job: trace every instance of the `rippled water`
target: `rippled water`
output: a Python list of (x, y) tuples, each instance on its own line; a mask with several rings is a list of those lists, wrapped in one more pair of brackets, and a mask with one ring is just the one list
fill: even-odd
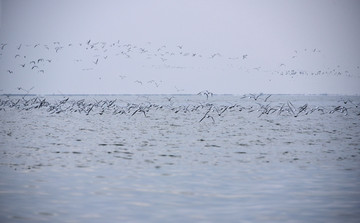
[[(176, 95), (170, 100), (162, 96), (70, 96), (62, 112), (53, 112), (47, 107), (26, 109), (14, 106), (3, 106), (0, 112), (0, 222), (221, 222), (360, 222), (360, 106), (360, 97), (328, 96), (274, 95), (266, 102), (238, 96), (215, 96), (207, 99), (203, 96), (184, 96)], [(114, 105), (125, 110), (131, 103), (138, 106), (122, 114), (114, 114), (114, 108), (109, 110), (93, 109), (88, 115), (68, 108), (81, 99), (88, 103), (117, 99)], [(261, 105), (267, 105), (279, 108), (290, 102), (297, 108), (308, 103), (308, 110), (314, 108), (314, 112), (308, 114), (302, 113), (295, 117), (290, 112), (261, 114)], [(44, 97), (51, 104), (58, 104), (65, 96)], [(154, 105), (145, 114), (138, 112), (132, 115), (139, 105), (145, 106)], [(217, 110), (234, 104), (238, 105), (219, 114)], [(332, 111), (338, 106), (347, 107), (347, 112)], [(211, 117), (198, 122), (210, 108)], [(9, 99), (1, 96), (2, 102)], [(204, 107), (195, 109), (199, 104)]]

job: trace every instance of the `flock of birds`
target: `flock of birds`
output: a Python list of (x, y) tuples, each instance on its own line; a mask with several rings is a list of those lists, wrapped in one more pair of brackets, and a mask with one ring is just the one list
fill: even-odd
[(42, 97), (32, 97), (27, 94), (20, 96), (6, 96), (0, 97), (0, 111), (13, 110), (24, 111), (37, 110), (42, 109), (51, 114), (70, 113), (79, 113), (87, 115), (101, 115), (105, 114), (133, 116), (137, 115), (141, 115), (147, 118), (154, 112), (159, 111), (171, 112), (175, 114), (181, 113), (186, 114), (190, 114), (195, 113), (199, 118), (199, 122), (206, 120), (210, 120), (215, 123), (217, 117), (223, 116), (227, 113), (238, 112), (257, 113), (257, 117), (274, 114), (281, 116), (288, 116), (297, 117), (307, 115), (314, 113), (326, 114), (341, 113), (347, 116), (351, 110), (358, 116), (360, 116), (360, 103), (355, 103), (349, 99), (340, 100), (338, 105), (332, 107), (312, 106), (305, 104), (300, 106), (296, 106), (290, 101), (274, 105), (269, 100), (272, 95), (260, 94), (251, 94), (239, 96), (239, 103), (229, 104), (226, 105), (222, 104), (212, 103), (209, 97), (214, 97), (213, 93), (206, 90), (199, 92), (197, 97), (207, 97), (193, 103), (179, 104), (174, 102), (178, 96), (167, 97), (163, 98), (163, 103), (154, 103), (144, 95), (145, 102), (139, 103), (135, 103), (127, 102), (119, 99), (107, 100), (109, 99), (98, 100), (94, 98), (93, 101), (82, 99), (73, 99), (66, 97), (60, 100), (48, 100)]
[[(111, 65), (109, 63), (115, 64), (119, 62), (119, 59), (126, 60), (136, 59), (144, 61), (151, 60), (153, 63), (152, 67), (158, 67), (160, 65), (167, 68), (184, 68), (175, 63), (182, 60), (180, 58), (188, 58), (192, 60), (224, 60), (240, 66), (244, 66), (249, 57), (257, 57), (254, 55), (249, 55), (245, 52), (239, 55), (226, 56), (219, 52), (207, 53), (195, 52), (191, 49), (187, 49), (184, 45), (170, 46), (166, 45), (154, 46), (150, 41), (142, 46), (128, 43), (121, 43), (119, 40), (112, 43), (89, 40), (81, 43), (66, 43), (54, 42), (46, 44), (24, 44), (12, 45), (5, 43), (0, 43), (0, 62), (5, 55), (13, 61), (5, 65), (9, 66), (3, 69), (1, 73), (5, 72), (11, 75), (18, 73), (33, 73), (46, 74), (48, 68), (55, 65), (57, 61), (70, 60), (74, 63), (80, 64), (81, 70), (86, 72), (94, 70), (101, 64)], [(293, 69), (291, 65), (283, 62), (279, 64), (277, 69), (270, 72), (275, 74), (291, 76), (298, 75), (342, 75), (351, 76), (350, 71), (342, 69), (340, 64), (333, 68), (328, 68), (321, 70), (313, 71)], [(300, 50), (294, 50), (290, 59), (295, 61), (298, 57), (309, 56), (308, 54), (319, 54), (322, 52), (318, 49), (304, 49)], [(152, 80), (131, 80), (140, 85), (147, 83), (159, 88), (160, 81)], [(245, 70), (254, 70), (268, 72), (270, 71), (259, 66), (249, 67)], [(118, 77), (122, 80), (130, 76), (119, 73)], [(70, 54), (75, 58), (68, 58)], [(360, 67), (356, 66), (359, 71)]]

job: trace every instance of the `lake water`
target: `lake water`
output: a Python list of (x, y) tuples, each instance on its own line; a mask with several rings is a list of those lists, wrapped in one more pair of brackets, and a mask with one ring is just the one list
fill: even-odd
[(89, 96), (0, 96), (0, 222), (319, 222), (360, 222), (360, 96), (273, 95), (265, 101), (266, 94), (258, 98), (228, 95), (215, 95), (207, 99), (205, 95), (178, 95), (170, 96), (135, 95)]

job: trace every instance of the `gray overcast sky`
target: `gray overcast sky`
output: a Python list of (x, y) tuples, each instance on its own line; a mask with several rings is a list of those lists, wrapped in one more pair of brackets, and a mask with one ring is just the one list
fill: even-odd
[[(195, 93), (205, 89), (218, 93), (233, 93), (237, 94), (257, 92), (272, 93), (319, 93), (360, 94), (360, 1), (354, 0), (297, 0), (258, 1), (222, 0), (190, 0), (178, 1), (164, 0), (104, 1), (9, 0), (2, 0), (1, 7), (0, 44), (7, 44), (0, 52), (0, 93), (21, 93), (16, 87), (33, 88), (32, 93)], [(55, 47), (61, 47), (58, 53), (54, 51)], [(34, 65), (30, 61), (36, 61), (36, 67), (31, 69)], [(88, 49), (99, 41), (103, 42)]]

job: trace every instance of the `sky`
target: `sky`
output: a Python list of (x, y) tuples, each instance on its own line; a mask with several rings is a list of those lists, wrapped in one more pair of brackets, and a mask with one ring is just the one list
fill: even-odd
[(0, 4), (0, 60), (0, 94), (23, 93), (31, 88), (31, 93), (46, 94), (190, 94), (205, 90), (220, 94), (270, 93), (291, 94), (360, 94), (360, 1), (354, 0), (276, 0), (272, 1), (258, 0), (136, 0), (132, 1), (98, 0), (61, 0), (2, 0)]

